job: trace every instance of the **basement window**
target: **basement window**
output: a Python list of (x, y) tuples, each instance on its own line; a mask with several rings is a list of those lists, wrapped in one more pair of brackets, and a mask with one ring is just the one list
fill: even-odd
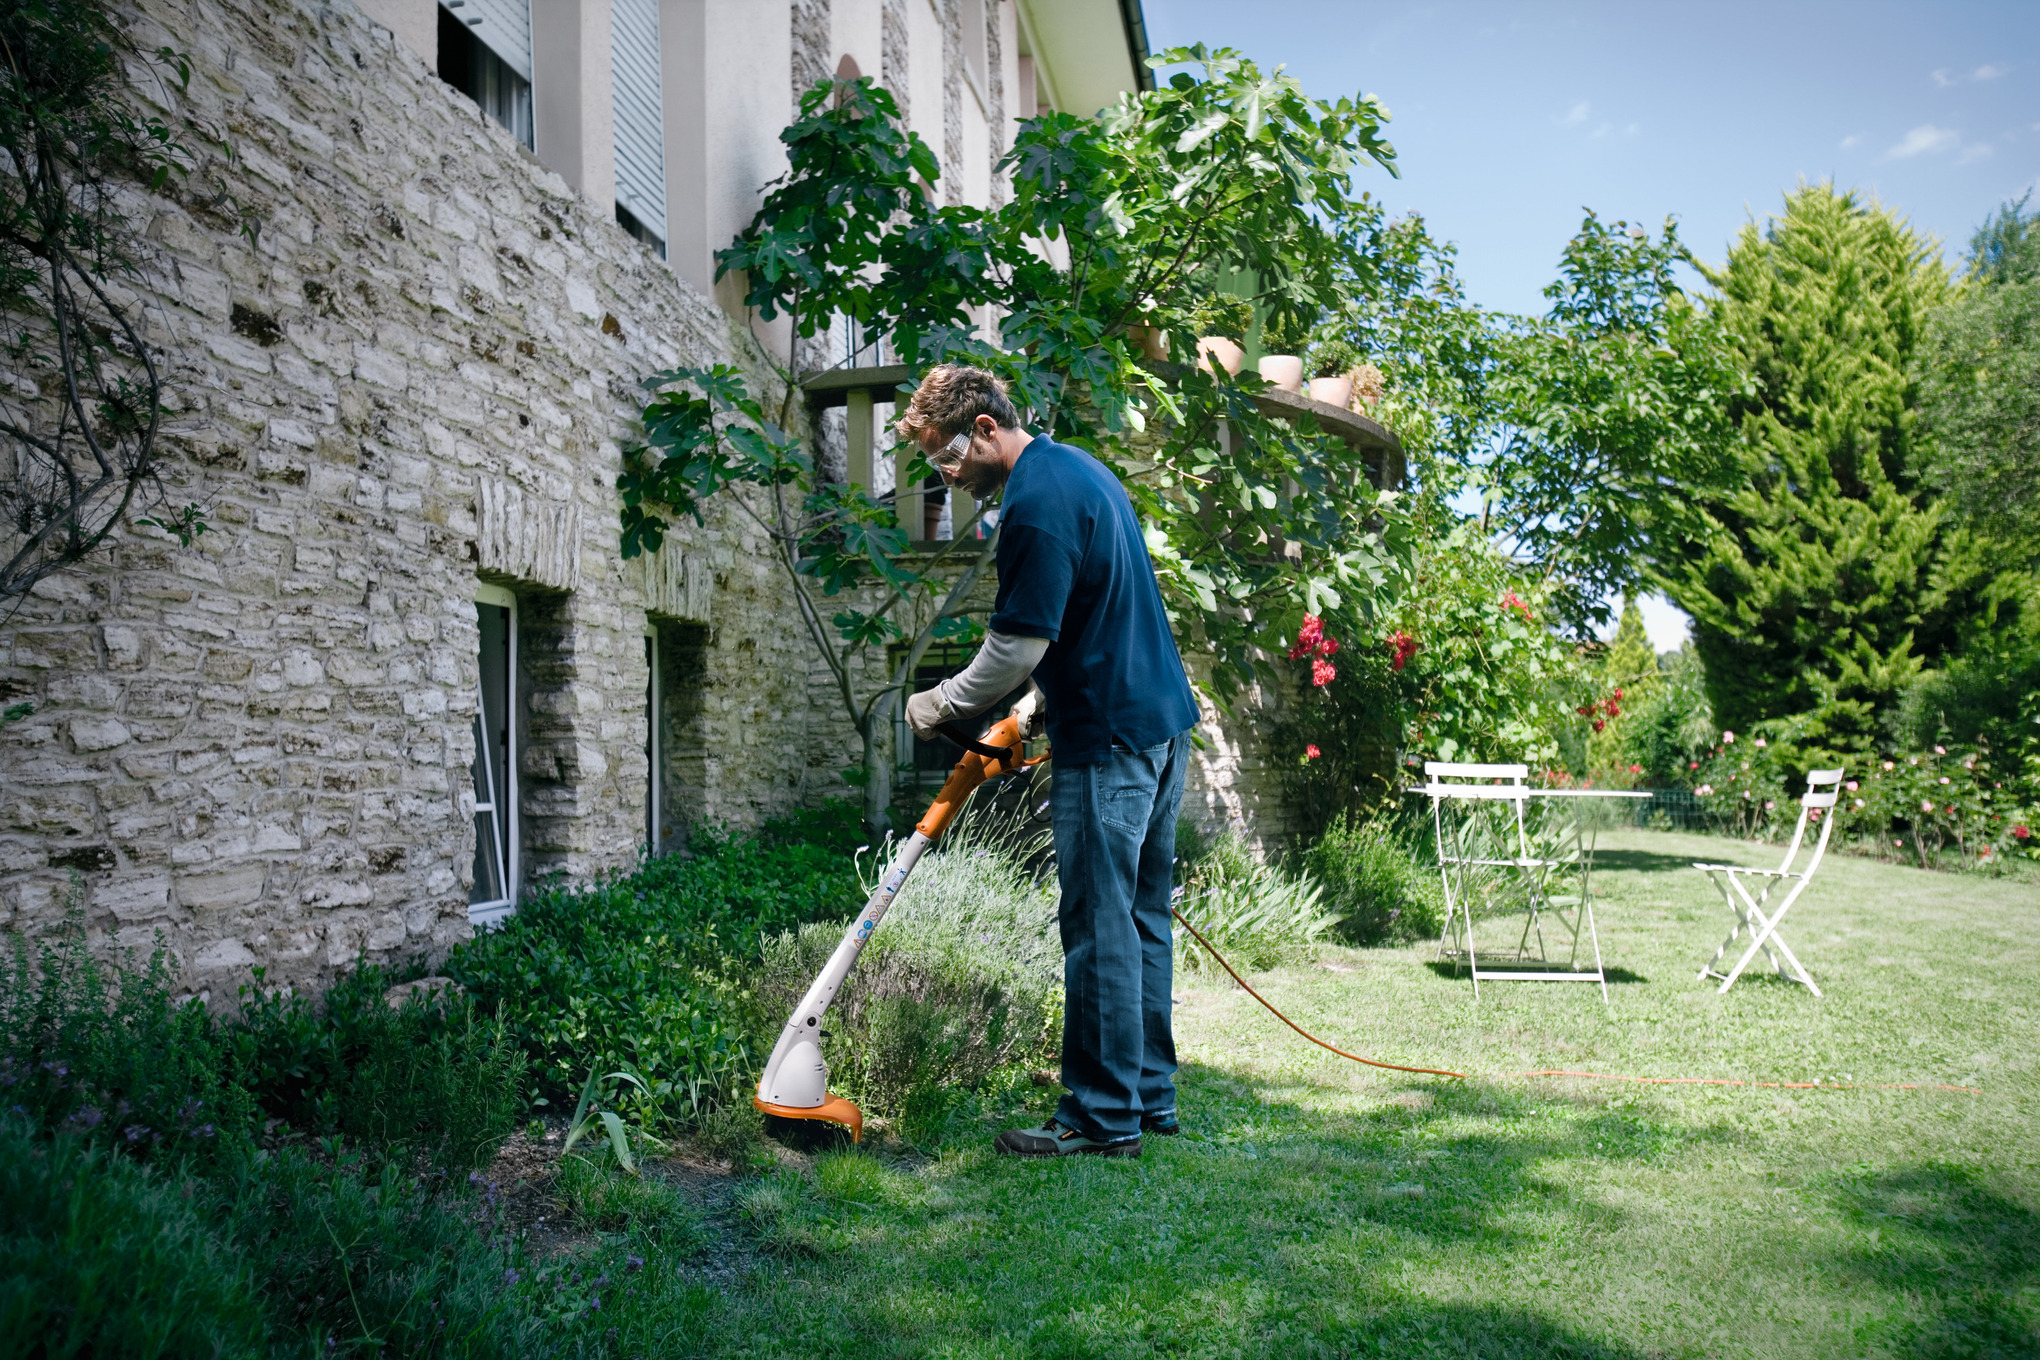
[[(483, 0), (451, 0), (438, 8), (438, 73), (441, 79), (474, 100), (481, 109), (528, 149), (535, 146), (531, 82), (492, 42), (522, 54), (529, 68), (529, 11), (496, 13), (509, 7)], [(522, 33), (513, 32), (518, 18), (524, 20)], [(500, 32), (482, 33), (492, 22)]]
[(513, 912), (521, 868), (519, 851), (516, 706), (517, 646), (517, 600), (510, 590), (490, 585), (476, 585), (475, 595), (480, 637), (478, 703), (474, 720), (475, 754), (472, 768), (476, 843), (469, 906), (470, 921), (477, 925), (490, 924)]

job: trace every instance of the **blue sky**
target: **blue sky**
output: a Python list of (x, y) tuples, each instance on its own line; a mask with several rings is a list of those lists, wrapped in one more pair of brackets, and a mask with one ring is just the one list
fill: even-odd
[[(1370, 4), (1341, 0), (1143, 0), (1151, 45), (1232, 45), (1264, 66), (1285, 65), (1315, 97), (1372, 92), (1388, 106), (1402, 179), (1372, 171), (1360, 179), (1395, 211), (1422, 211), (1435, 235), (1455, 242), (1470, 298), (1490, 308), (1539, 313), (1559, 252), (1589, 206), (1604, 216), (1658, 225), (1670, 213), (1699, 257), (1718, 261), (1744, 222), (1773, 213), (1796, 182), (1829, 178), (1872, 194), (1943, 244), (1952, 263), (1985, 215), (2040, 183), (2040, 0), (1898, 4), (1874, 0), (1773, 0), (1769, 3), (1486, 2)], [(1684, 623), (1668, 605), (1645, 610), (1659, 646), (1675, 645)]]

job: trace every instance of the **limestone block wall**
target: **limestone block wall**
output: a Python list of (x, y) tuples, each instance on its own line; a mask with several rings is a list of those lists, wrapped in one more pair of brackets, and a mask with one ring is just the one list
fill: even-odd
[(468, 933), (478, 635), (473, 585), (484, 578), (518, 593), (529, 725), (522, 753), (527, 874), (587, 874), (631, 862), (644, 838), (647, 624), (683, 632), (668, 685), (670, 773), (691, 813), (744, 825), (809, 798), (814, 744), (848, 745), (807, 693), (807, 664), (777, 569), (742, 521), (725, 510), (681, 529), (656, 570), (617, 560), (614, 483), (645, 373), (679, 362), (737, 361), (765, 382), (749, 333), (582, 199), (352, 6), (304, 0), (142, 0), (134, 31), (142, 51), (168, 43), (194, 58), (188, 94), (144, 77), (170, 114), (222, 130), (236, 158), (210, 154), (186, 184), (135, 204), (151, 251), (137, 299), (170, 370), (165, 479), (173, 502), (199, 501), (212, 528), (192, 551), (132, 522), (87, 569), (49, 582), (0, 627), (0, 690), (35, 714), (0, 731), (0, 929), (45, 932), (75, 903), (98, 946), (169, 947), (193, 992), (224, 999), (261, 964), (272, 982), (313, 983), (357, 959), (437, 954)]

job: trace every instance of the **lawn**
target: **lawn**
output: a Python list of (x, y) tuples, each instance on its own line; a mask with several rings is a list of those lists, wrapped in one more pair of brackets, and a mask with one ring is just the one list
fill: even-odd
[[(1826, 998), (1754, 972), (1723, 997), (1693, 975), (1726, 930), (1726, 913), (1692, 859), (1775, 860), (1776, 849), (1641, 830), (1604, 835), (1597, 878), (1612, 1004), (1587, 985), (1484, 984), (1480, 1000), (1424, 947), (1327, 951), (1319, 963), (1255, 976), (1256, 986), (1326, 1040), (1391, 1061), (1480, 1073), (1466, 1082), (1363, 1069), (1304, 1044), (1221, 977), (1185, 979), (1178, 1011), (1184, 1139), (1151, 1140), (1142, 1161), (1019, 1163), (991, 1158), (984, 1142), (1003, 1119), (1040, 1116), (1053, 1092), (1020, 1090), (932, 1160), (837, 1152), (738, 1187), (708, 1231), (766, 1245), (688, 1265), (687, 1349), (776, 1356), (1513, 1355), (2032, 1355), (2040, 1352), (2040, 1162), (2034, 1046), (2040, 893), (2033, 880), (1955, 877), (1832, 856), (1786, 931)], [(1507, 1075), (1551, 1066), (1640, 1075), (1851, 1084), (1844, 1090), (1637, 1084)]]

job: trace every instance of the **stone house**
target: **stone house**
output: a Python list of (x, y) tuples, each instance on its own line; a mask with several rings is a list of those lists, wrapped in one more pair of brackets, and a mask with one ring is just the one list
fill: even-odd
[[(828, 74), (878, 75), (941, 158), (953, 200), (992, 205), (1005, 191), (993, 168), (1018, 119), (1050, 106), (1090, 113), (1146, 77), (1137, 0), (138, 0), (130, 14), (140, 51), (170, 45), (193, 59), (186, 90), (138, 78), (170, 112), (221, 130), (236, 152), (134, 206), (150, 255), (135, 301), (169, 369), (164, 472), (173, 499), (203, 503), (211, 529), (192, 550), (133, 522), (88, 566), (44, 583), (0, 624), (0, 698), (35, 710), (0, 732), (0, 928), (34, 935), (79, 909), (96, 948), (170, 949), (192, 993), (227, 1000), (259, 965), (271, 983), (313, 984), (355, 961), (441, 954), (542, 875), (613, 870), (704, 819), (740, 826), (839, 791), (855, 740), (816, 682), (776, 564), (743, 519), (722, 506), (650, 559), (619, 559), (614, 483), (647, 373), (678, 363), (735, 362), (768, 391), (789, 335), (746, 319), (711, 258), (753, 213), (801, 91)], [(1258, 754), (1214, 725), (1190, 808), (1206, 818), (1250, 818), (1264, 801)], [(837, 459), (868, 458), (887, 409), (868, 390), (799, 407), (810, 434)], [(865, 358), (835, 337), (792, 355), (803, 373)]]

